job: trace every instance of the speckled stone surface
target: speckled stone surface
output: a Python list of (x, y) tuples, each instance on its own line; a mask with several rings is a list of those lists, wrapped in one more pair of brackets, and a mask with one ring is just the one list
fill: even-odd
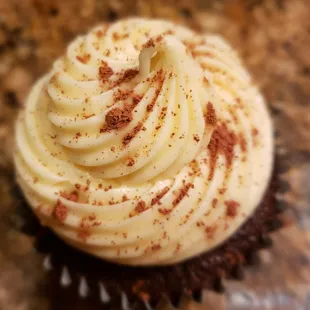
[(131, 15), (154, 16), (175, 19), (197, 29), (223, 34), (243, 57), (256, 82), (261, 88), (273, 112), (281, 163), (282, 178), (280, 198), (291, 207), (284, 215), (287, 226), (272, 236), (275, 242), (271, 250), (265, 250), (260, 253), (261, 264), (247, 269), (245, 280), (241, 282), (227, 281), (225, 294), (220, 295), (212, 292), (204, 292), (202, 305), (191, 302), (183, 305), (183, 309), (282, 309), (309, 309), (310, 297), (310, 136), (310, 2), (306, 0), (211, 0), (181, 1), (164, 0), (152, 1), (54, 0), (0, 0), (0, 198), (0, 309), (19, 310), (53, 309), (53, 294), (48, 285), (49, 278), (41, 266), (44, 256), (33, 251), (33, 238), (21, 232), (24, 218), (17, 213), (18, 199), (12, 192), (14, 177), (12, 160), (13, 144), (13, 123), (18, 107), (22, 105), (33, 81), (49, 69), (54, 59), (62, 54), (68, 42), (100, 21), (112, 21), (121, 17)]

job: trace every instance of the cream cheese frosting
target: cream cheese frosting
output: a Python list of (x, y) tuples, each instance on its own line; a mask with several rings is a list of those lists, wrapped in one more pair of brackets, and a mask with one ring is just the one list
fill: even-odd
[(221, 36), (199, 34), (179, 25), (167, 21), (136, 18), (98, 26), (85, 35), (77, 38), (70, 44), (64, 56), (55, 62), (52, 70), (35, 84), (16, 123), (16, 146), (15, 159), (18, 181), (30, 205), (43, 224), (49, 227), (70, 245), (104, 259), (128, 265), (167, 265), (176, 263), (210, 250), (228, 239), (251, 215), (260, 202), (270, 179), (273, 160), (273, 141), (271, 121), (263, 99), (234, 51)]

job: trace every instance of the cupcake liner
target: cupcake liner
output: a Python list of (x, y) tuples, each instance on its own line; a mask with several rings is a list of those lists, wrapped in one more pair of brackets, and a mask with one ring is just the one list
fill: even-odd
[[(281, 165), (281, 156), (276, 161), (276, 167), (270, 187), (261, 206), (259, 206), (252, 217), (225, 243), (212, 251), (174, 266), (162, 267), (133, 267), (121, 266), (101, 260), (79, 251), (67, 245), (48, 229), (40, 226), (38, 221), (24, 201), (18, 187), (14, 188), (15, 195), (19, 198), (20, 204), (17, 213), (23, 220), (19, 228), (24, 233), (35, 236), (34, 248), (43, 256), (43, 268), (47, 273), (50, 280), (50, 289), (57, 298), (52, 297), (62, 303), (77, 303), (76, 309), (84, 309), (83, 304), (88, 307), (91, 301), (93, 309), (143, 309), (161, 309), (169, 305), (175, 308), (179, 307), (184, 303), (184, 299), (202, 302), (202, 293), (204, 289), (210, 289), (220, 293), (225, 291), (223, 280), (227, 278), (241, 281), (244, 277), (244, 269), (247, 265), (251, 266), (259, 264), (259, 250), (272, 247), (272, 240), (270, 233), (282, 227), (283, 223), (279, 215), (288, 207), (283, 195), (289, 190), (289, 184), (280, 176), (287, 171)], [(259, 234), (251, 227), (261, 226)], [(249, 238), (246, 234), (254, 230)], [(62, 309), (57, 303), (54, 308)], [(282, 168), (279, 174), (278, 166)]]

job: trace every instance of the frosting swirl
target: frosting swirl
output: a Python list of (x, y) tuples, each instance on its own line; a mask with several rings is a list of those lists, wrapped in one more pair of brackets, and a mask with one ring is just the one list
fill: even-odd
[(100, 25), (84, 36), (79, 37), (70, 44), (64, 57), (56, 61), (52, 71), (38, 81), (31, 91), (25, 109), (20, 114), (16, 124), (16, 150), (15, 159), (18, 180), (31, 206), (44, 225), (48, 226), (69, 244), (99, 257), (124, 264), (139, 265), (173, 264), (211, 249), (231, 236), (250, 215), (259, 203), (269, 181), (272, 167), (273, 143), (271, 122), (262, 97), (251, 81), (238, 57), (223, 39), (217, 36), (198, 34), (184, 27), (166, 21), (139, 19), (122, 20), (111, 25)]

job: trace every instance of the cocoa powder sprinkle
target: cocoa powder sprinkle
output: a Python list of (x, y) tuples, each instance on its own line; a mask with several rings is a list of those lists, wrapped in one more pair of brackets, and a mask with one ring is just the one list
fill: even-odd
[(128, 91), (128, 90), (126, 91), (119, 89), (113, 93), (113, 97), (114, 103), (120, 101), (125, 101), (132, 93), (132, 91)]
[(212, 207), (215, 208), (216, 208), (218, 201), (217, 197), (216, 199), (215, 197), (212, 201)]
[(132, 166), (136, 163), (135, 162), (133, 158), (129, 158), (128, 161), (127, 166), (131, 167)]
[(173, 202), (173, 206), (175, 206), (186, 196), (188, 196), (188, 190), (189, 192), (190, 188), (192, 188), (195, 186), (191, 183), (187, 183), (183, 188), (181, 188), (177, 196), (174, 200)]
[(88, 239), (86, 238), (89, 238), (90, 234), (88, 231), (82, 230), (83, 231), (78, 231), (77, 236), (78, 238), (83, 240), (84, 242)]
[(220, 195), (221, 193), (221, 195), (225, 193), (227, 189), (225, 188), (219, 188), (218, 191)]
[(68, 208), (58, 199), (55, 207), (53, 212), (53, 216), (61, 222), (63, 223), (67, 217), (68, 213)]
[(115, 31), (112, 35), (114, 41), (117, 41), (125, 39), (129, 37), (129, 34), (128, 33), (122, 34), (116, 32)]
[(158, 209), (159, 213), (160, 213), (164, 215), (170, 214), (169, 213), (173, 210), (164, 208), (160, 208)]
[(82, 56), (76, 56), (76, 59), (82, 63), (84, 64), (88, 63), (91, 57), (90, 54), (86, 54)]
[(142, 48), (146, 48), (155, 47), (155, 44), (153, 39), (152, 38), (148, 40), (142, 47)]
[(131, 132), (125, 135), (124, 139), (123, 140), (123, 144), (124, 146), (129, 144), (131, 141), (141, 129), (142, 129), (143, 125), (140, 121), (137, 126), (135, 126)]
[(258, 138), (259, 132), (257, 128), (252, 128), (251, 132), (254, 146), (257, 146), (258, 144)]
[(90, 221), (94, 221), (96, 218), (95, 214), (93, 214), (88, 217), (88, 218)]
[(196, 134), (194, 134), (193, 137), (194, 141), (196, 141), (198, 143), (200, 140), (199, 136)]
[(251, 132), (253, 137), (257, 136), (259, 132), (257, 128), (252, 128)]
[(227, 128), (226, 124), (222, 124), (217, 126), (212, 135), (208, 148), (210, 156), (210, 166), (209, 181), (213, 178), (215, 166), (219, 153), (221, 153), (225, 156), (226, 160), (227, 167), (230, 167), (232, 163), (234, 155), (234, 147), (237, 142), (237, 138), (235, 134)]
[(163, 196), (169, 191), (169, 187), (166, 187), (156, 195), (156, 197), (151, 200), (151, 206), (152, 206), (158, 203), (160, 204), (160, 201)]
[(102, 65), (99, 68), (99, 78), (102, 83), (106, 83), (114, 73), (114, 71), (110, 68), (106, 62), (102, 61)]
[(71, 201), (76, 202), (78, 201), (78, 193), (77, 191), (73, 191), (70, 193), (68, 193), (64, 191), (62, 192), (60, 192), (60, 196), (66, 199)]
[(157, 245), (154, 245), (151, 247), (152, 251), (156, 251), (161, 249), (161, 245), (159, 244), (155, 244)]
[(212, 103), (210, 102), (208, 102), (207, 105), (207, 111), (205, 115), (205, 121), (206, 125), (208, 125), (215, 126), (217, 121), (216, 112), (214, 108)]
[(132, 116), (131, 111), (126, 105), (124, 109), (119, 108), (115, 108), (110, 111), (106, 114), (105, 121), (105, 126), (101, 132), (103, 131), (103, 132), (115, 129), (117, 130), (123, 128), (128, 125), (128, 123), (132, 120)]
[(205, 232), (207, 236), (208, 239), (213, 239), (214, 234), (217, 229), (217, 225), (214, 225), (210, 226), (206, 226), (205, 228)]
[(138, 75), (139, 71), (138, 69), (128, 69), (122, 72), (121, 71), (121, 75), (119, 79), (115, 82), (113, 86), (115, 87), (123, 83), (127, 83), (131, 81), (133, 79)]
[(247, 143), (245, 138), (243, 134), (241, 132), (239, 135), (239, 142), (241, 149), (241, 150), (244, 154), (247, 150)]
[(103, 37), (104, 33), (102, 30), (98, 30), (96, 33), (97, 38), (99, 39)]
[(136, 207), (135, 206), (135, 211), (139, 213), (140, 213), (146, 210), (146, 203), (143, 201), (139, 201)]
[(237, 214), (237, 209), (240, 205), (239, 203), (233, 200), (227, 200), (229, 201), (225, 201), (226, 209), (226, 215), (231, 217), (235, 217)]

